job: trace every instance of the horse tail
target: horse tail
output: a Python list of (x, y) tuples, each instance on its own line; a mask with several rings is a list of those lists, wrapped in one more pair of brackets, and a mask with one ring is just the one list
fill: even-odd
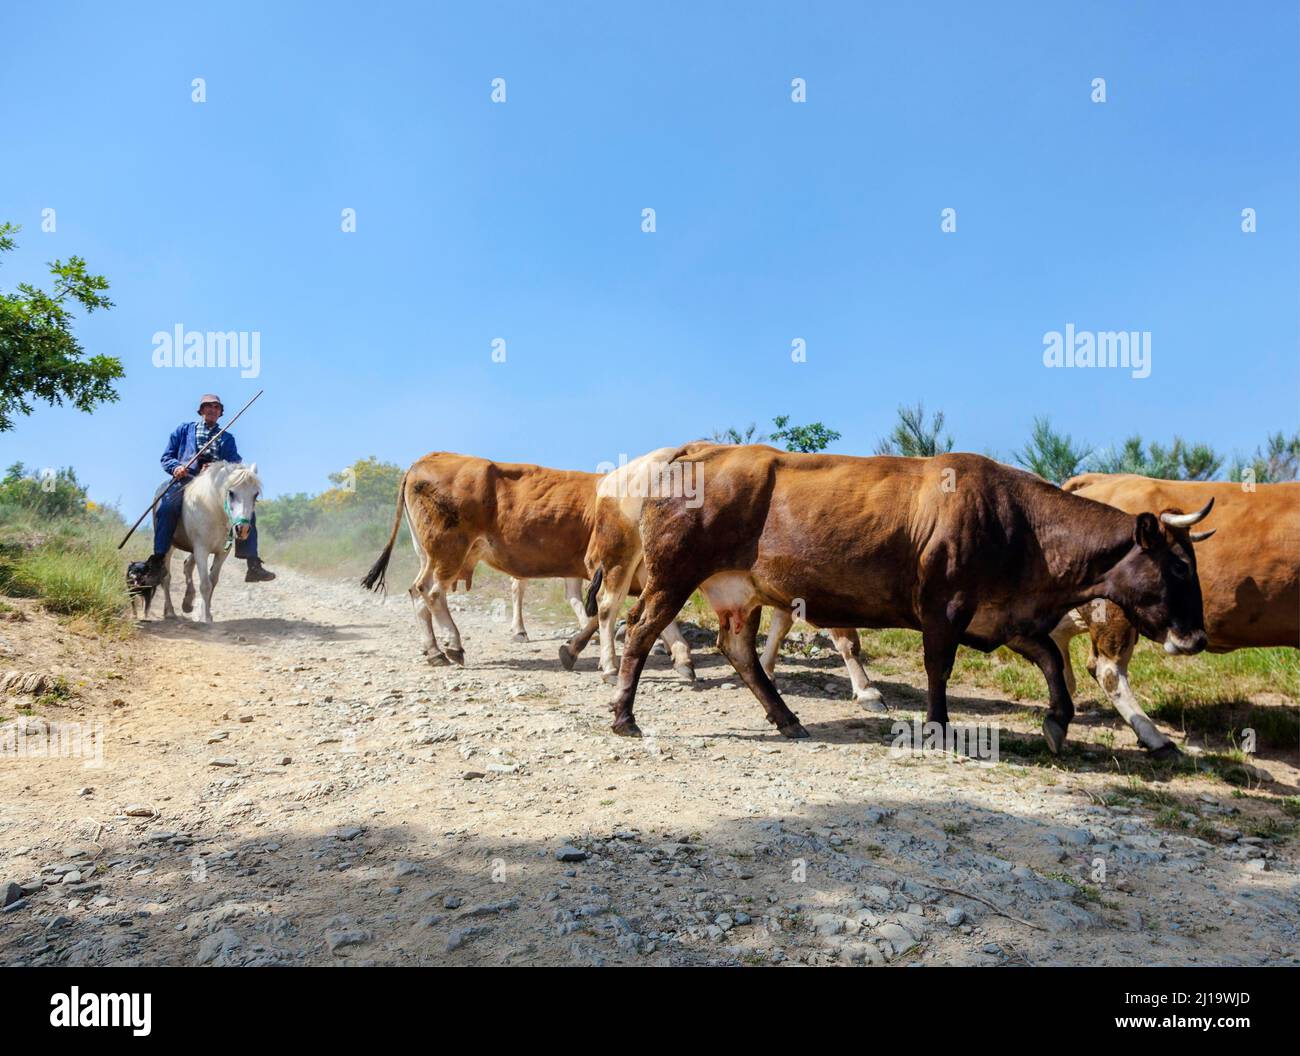
[(405, 509), (404, 488), (407, 474), (403, 473), (399, 484), (395, 517), (387, 544), (376, 561), (360, 582), (365, 589), (383, 593), (386, 589), (385, 578), (387, 569)]
[(598, 566), (592, 580), (585, 600), (584, 611), (588, 617), (596, 616), (598, 609), (597, 598), (599, 589), (602, 583), (604, 574), (602, 566)]

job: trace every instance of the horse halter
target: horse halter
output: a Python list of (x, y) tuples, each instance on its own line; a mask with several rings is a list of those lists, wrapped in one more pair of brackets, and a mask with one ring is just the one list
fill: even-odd
[(224, 511), (228, 519), (229, 527), (225, 550), (229, 551), (236, 540), (236, 529), (243, 525), (251, 525), (251, 517), (233, 517), (229, 502), (229, 491), (223, 500)]

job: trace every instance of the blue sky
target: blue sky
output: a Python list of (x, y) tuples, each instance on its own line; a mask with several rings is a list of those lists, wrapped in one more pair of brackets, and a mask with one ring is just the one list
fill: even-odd
[[(0, 438), (0, 461), (75, 467), (95, 498), (134, 512), (152, 496), (166, 434), (212, 389), (233, 409), (261, 386), (268, 392), (235, 430), (243, 454), (259, 461), (268, 494), (326, 488), (327, 474), (369, 454), (404, 464), (435, 448), (579, 469), (783, 413), (840, 429), (839, 452), (870, 454), (904, 402), (943, 409), (960, 448), (1008, 455), (1040, 414), (1098, 446), (1135, 432), (1166, 441), (1176, 433), (1247, 453), (1272, 429), (1295, 430), (1300, 392), (1297, 11), (1295, 3), (937, 3), (413, 4), (9, 5), (2, 11), (0, 218), (23, 224), (19, 250), (0, 261), (0, 288), (45, 279), (44, 261), (79, 253), (111, 281), (116, 308), (78, 321), (86, 349), (122, 358), (121, 400), (92, 414), (43, 407)], [(1152, 332), (1152, 374), (1043, 367), (1044, 333), (1074, 327)], [(153, 367), (152, 335), (175, 328), (260, 331), (262, 373)], [(1241, 209), (1257, 210), (1258, 233), (1241, 233)], [(790, 101), (792, 78), (806, 79), (807, 103)], [(942, 209), (957, 209), (957, 232), (940, 231)], [(1105, 77), (1107, 102), (1090, 101), (1092, 78)], [(42, 209), (57, 209), (57, 232), (41, 232)], [(206, 79), (207, 102), (191, 102), (192, 78)], [(356, 209), (357, 232), (340, 231), (342, 209)], [(793, 339), (807, 341), (807, 362), (791, 362)], [(492, 339), (506, 339), (506, 362), (492, 362)], [(506, 79), (507, 102), (490, 101), (496, 77)], [(645, 207), (656, 209), (657, 231), (640, 230)]]

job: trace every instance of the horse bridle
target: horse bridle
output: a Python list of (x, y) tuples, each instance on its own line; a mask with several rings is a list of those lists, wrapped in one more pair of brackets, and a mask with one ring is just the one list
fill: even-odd
[(229, 523), (229, 528), (225, 551), (229, 551), (236, 540), (236, 529), (242, 525), (251, 525), (251, 517), (232, 517), (229, 501), (229, 492), (227, 488), (227, 493), (223, 500), (223, 507)]

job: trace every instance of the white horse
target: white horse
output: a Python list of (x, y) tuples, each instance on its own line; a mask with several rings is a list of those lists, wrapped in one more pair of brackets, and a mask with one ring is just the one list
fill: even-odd
[(247, 539), (261, 484), (256, 472), (256, 463), (249, 465), (217, 461), (210, 464), (185, 488), (180, 519), (171, 546), (163, 560), (164, 573), (160, 583), (164, 598), (164, 618), (175, 618), (170, 592), (170, 563), (173, 550), (179, 549), (190, 553), (184, 563), (186, 587), (181, 610), (192, 611), (195, 592), (192, 575), (196, 565), (199, 573), (200, 620), (212, 623), (211, 598), (233, 539)]

